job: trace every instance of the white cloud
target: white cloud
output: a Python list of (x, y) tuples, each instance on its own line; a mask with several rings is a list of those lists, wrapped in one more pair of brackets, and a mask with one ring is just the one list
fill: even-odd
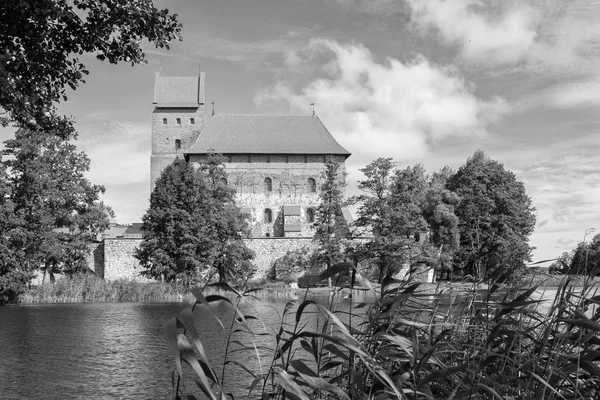
[(75, 144), (88, 155), (91, 161), (90, 171), (87, 175), (92, 183), (105, 185), (106, 192), (102, 197), (106, 204), (112, 207), (116, 213), (117, 221), (124, 223), (140, 221), (141, 217), (140, 210), (145, 210), (148, 206), (148, 202), (150, 186), (150, 126), (118, 121), (111, 118), (107, 113), (93, 113), (85, 116), (79, 120), (76, 126), (79, 133), (79, 139)]
[[(433, 30), (444, 43), (459, 47), (461, 55), (467, 60), (490, 65), (499, 64), (517, 64), (521, 63), (538, 68), (548, 66), (572, 68), (576, 63), (595, 58), (600, 30), (593, 12), (598, 10), (598, 5), (593, 5), (589, 0), (577, 2), (550, 2), (534, 0), (515, 1), (475, 0), (454, 1), (450, 0), (406, 0), (411, 10), (411, 21), (415, 31), (423, 34)], [(576, 67), (586, 69), (584, 64)]]
[(407, 0), (412, 10), (411, 20), (418, 30), (426, 31), (430, 28), (436, 28), (440, 37), (449, 44), (456, 44), (460, 46), (463, 54), (466, 58), (498, 62), (516, 62), (526, 57), (535, 44), (537, 35), (536, 28), (539, 22), (539, 14), (532, 8), (526, 5), (514, 6), (498, 15), (486, 11), (486, 5), (477, 0), (456, 1), (436, 0)]
[(414, 160), (426, 156), (430, 145), (451, 138), (468, 138), (486, 136), (486, 127), (507, 110), (501, 99), (497, 98), (487, 101), (479, 100), (473, 93), (473, 86), (463, 79), (456, 69), (433, 64), (420, 55), (408, 63), (391, 58), (378, 61), (367, 48), (356, 44), (344, 44), (328, 39), (313, 39), (306, 49), (288, 57), (292, 64), (301, 68), (288, 70), (274, 86), (259, 93), (256, 98), (257, 102), (272, 109), (273, 104), (285, 103), (289, 112), (310, 112), (310, 103), (316, 103), (317, 114), (340, 143), (356, 156), (352, 157), (351, 164), (362, 166), (378, 157), (393, 157), (399, 160)]
[(510, 168), (518, 171), (517, 178), (523, 181), (536, 209), (537, 219), (540, 223), (531, 237), (531, 243), (539, 248), (534, 253), (536, 259), (549, 258), (573, 249), (573, 244), (581, 241), (585, 230), (594, 227), (600, 229), (600, 217), (597, 204), (600, 197), (600, 166), (597, 161), (597, 149), (600, 144), (600, 138), (594, 133), (587, 136), (569, 139), (544, 146), (538, 146), (534, 149), (522, 148), (517, 150), (513, 149), (502, 157)]

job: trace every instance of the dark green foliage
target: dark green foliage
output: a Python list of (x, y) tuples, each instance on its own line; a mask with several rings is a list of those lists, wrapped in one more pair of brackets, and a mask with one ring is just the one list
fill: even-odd
[(143, 274), (149, 277), (171, 281), (175, 280), (190, 283), (198, 282), (204, 275), (218, 272), (220, 280), (247, 280), (251, 275), (253, 270), (250, 261), (253, 257), (252, 252), (244, 245), (242, 238), (246, 236), (248, 226), (244, 216), (235, 204), (234, 190), (226, 185), (221, 178), (226, 177), (220, 158), (211, 155), (209, 163), (198, 169), (186, 163), (171, 165), (164, 170), (157, 182), (150, 199), (150, 207), (142, 218), (143, 224), (142, 228), (146, 235), (136, 254), (144, 270)]
[(78, 56), (91, 52), (99, 61), (107, 60), (111, 63), (126, 62), (133, 65), (146, 61), (142, 46), (145, 39), (157, 47), (169, 49), (168, 42), (181, 36), (181, 28), (176, 15), (169, 15), (168, 10), (158, 10), (152, 0), (73, 0), (18, 0), (0, 2), (0, 103), (0, 124), (6, 126), (11, 123), (21, 127), (49, 132), (66, 137), (73, 132), (72, 121), (57, 115), (54, 104), (66, 98), (66, 88), (75, 89), (88, 73)]
[(40, 268), (52, 277), (54, 273), (70, 273), (85, 270), (87, 266), (86, 257), (89, 253), (88, 244), (108, 226), (108, 216), (113, 212), (98, 201), (104, 190), (103, 186), (93, 185), (83, 176), (89, 169), (89, 160), (84, 153), (77, 152), (75, 145), (51, 134), (20, 129), (13, 139), (6, 141), (1, 160), (0, 191), (0, 210), (4, 217), (0, 223), (0, 246), (3, 250), (0, 259), (0, 273), (4, 283), (13, 282), (11, 292), (29, 279), (33, 271)]
[(343, 241), (349, 232), (348, 227), (342, 212), (343, 196), (343, 191), (345, 184), (345, 174), (340, 169), (340, 163), (336, 162), (333, 158), (329, 157), (326, 160), (325, 167), (321, 176), (322, 183), (319, 193), (319, 203), (316, 209), (315, 216), (315, 222), (313, 226), (315, 230), (314, 241), (317, 245), (317, 248), (313, 255), (313, 264), (324, 265), (328, 268), (335, 263), (342, 261), (344, 257), (343, 252)]
[(579, 244), (573, 253), (569, 262), (567, 263), (568, 260), (564, 260), (563, 263), (566, 267), (563, 271), (569, 274), (595, 276), (600, 276), (600, 234), (595, 235), (590, 243), (583, 242)]
[(412, 266), (417, 263), (423, 263), (436, 269), (451, 270), (453, 257), (458, 247), (458, 220), (454, 212), (460, 198), (443, 187), (450, 172), (447, 168), (429, 178), (420, 164), (400, 170), (395, 170), (396, 164), (390, 159), (380, 158), (361, 170), (368, 179), (359, 183), (359, 188), (366, 193), (354, 199), (359, 205), (357, 225), (370, 232), (373, 237), (356, 252), (371, 260), (378, 267), (378, 283), (387, 283), (400, 269), (402, 265)]
[(481, 151), (477, 151), (454, 175), (449, 178), (446, 187), (460, 197), (460, 203), (456, 208), (456, 214), (459, 218), (460, 248), (457, 254), (457, 260), (466, 273), (482, 280), (495, 270), (501, 274), (520, 271), (530, 259), (531, 248), (528, 243), (528, 238), (535, 226), (535, 211), (531, 204), (531, 199), (527, 196), (523, 183), (517, 180), (513, 173), (504, 169), (503, 165), (490, 159)]
[(391, 188), (393, 184), (393, 175), (396, 164), (390, 158), (379, 158), (361, 170), (367, 179), (359, 182), (358, 188), (366, 193), (351, 200), (359, 205), (356, 226), (364, 231), (364, 235), (372, 235), (372, 238), (356, 252), (375, 264), (378, 271), (378, 283), (384, 283), (392, 277), (406, 261), (407, 257), (406, 247), (409, 240), (406, 236), (406, 230), (401, 226), (395, 223), (396, 215), (391, 199)]

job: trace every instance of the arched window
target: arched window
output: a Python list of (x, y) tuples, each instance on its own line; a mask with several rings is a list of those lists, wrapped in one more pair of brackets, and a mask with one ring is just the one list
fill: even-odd
[(314, 193), (316, 192), (316, 182), (314, 178), (308, 178), (307, 187), (308, 185), (308, 191)]
[(267, 177), (264, 181), (264, 190), (267, 192), (271, 192), (272, 190), (272, 182), (271, 178)]
[(180, 150), (181, 148), (181, 141), (180, 139), (176, 139), (175, 142), (175, 148), (176, 150)]
[(314, 209), (310, 208), (308, 210), (307, 208), (306, 214), (307, 218), (307, 222), (311, 223), (315, 222), (315, 213)]
[(226, 178), (225, 177), (221, 177), (219, 180), (220, 183), (226, 186), (228, 185), (228, 182)]
[(272, 223), (272, 210), (267, 208), (267, 209), (264, 210), (264, 223)]

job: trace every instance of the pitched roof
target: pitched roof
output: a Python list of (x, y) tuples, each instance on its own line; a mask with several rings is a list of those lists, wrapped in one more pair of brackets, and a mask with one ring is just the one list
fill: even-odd
[(258, 114), (252, 115), (218, 114), (207, 118), (206, 122), (195, 143), (184, 154), (204, 154), (210, 151), (223, 154), (241, 153), (264, 154), (303, 154), (344, 155), (349, 157), (350, 153), (337, 143), (318, 117), (307, 115), (264, 115)]
[(202, 74), (198, 77), (163, 77), (157, 74), (155, 78), (154, 93), (153, 102), (157, 108), (197, 108), (200, 104), (204, 104), (204, 78)]

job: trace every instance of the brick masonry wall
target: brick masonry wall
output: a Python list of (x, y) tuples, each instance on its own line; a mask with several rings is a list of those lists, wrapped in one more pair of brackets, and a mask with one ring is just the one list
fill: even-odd
[[(104, 239), (104, 279), (109, 280), (125, 279), (143, 281), (150, 281), (140, 275), (141, 268), (137, 260), (133, 256), (135, 249), (141, 244), (142, 239), (132, 239), (118, 238), (118, 239)], [(298, 238), (254, 238), (245, 240), (246, 245), (256, 254), (253, 263), (256, 268), (253, 279), (260, 280), (267, 278), (272, 270), (276, 260), (282, 257), (288, 252), (305, 248), (309, 249), (314, 248), (315, 244), (310, 237), (300, 237)], [(418, 273), (409, 278), (413, 281), (433, 282), (433, 270), (421, 268)], [(404, 266), (396, 277), (400, 279), (409, 279), (408, 266)]]
[[(231, 159), (225, 164), (228, 177), (228, 184), (237, 190), (237, 206), (250, 208), (251, 212), (250, 216), (251, 234), (253, 238), (277, 237), (277, 238), (294, 236), (301, 237), (312, 237), (314, 232), (308, 219), (307, 210), (317, 208), (319, 191), (322, 182), (321, 175), (324, 169), (324, 156), (314, 155), (273, 155), (236, 154), (227, 156)], [(285, 234), (284, 229), (285, 219), (283, 213), (283, 205), (295, 205), (300, 206), (300, 216), (290, 219), (286, 223), (299, 223), (301, 231)], [(206, 161), (206, 155), (190, 155), (189, 161), (196, 165)], [(265, 209), (270, 209), (272, 213), (272, 222), (265, 222)], [(309, 179), (314, 179), (316, 184), (317, 192), (310, 192)], [(265, 178), (271, 179), (271, 192), (265, 189)], [(343, 163), (340, 169), (341, 175), (346, 170)], [(344, 161), (344, 156), (337, 156), (340, 162)]]
[(134, 256), (135, 249), (140, 245), (143, 239), (111, 238), (104, 239), (104, 279), (109, 281), (121, 279), (143, 281), (151, 281), (145, 278), (140, 275), (141, 269), (138, 261)]
[[(160, 108), (155, 108), (152, 114), (152, 141), (151, 164), (151, 184), (153, 189), (154, 183), (166, 166), (170, 165), (178, 156), (182, 161), (184, 158), (184, 151), (193, 145), (204, 125), (205, 121), (205, 105), (200, 105), (197, 109), (193, 108), (174, 108), (170, 109)], [(180, 150), (176, 148), (175, 140), (181, 140)], [(177, 118), (179, 118), (181, 123), (177, 125)], [(195, 119), (192, 125), (190, 118)], [(163, 119), (167, 119), (166, 124), (163, 123)]]
[(284, 256), (289, 251), (298, 250), (304, 248), (310, 248), (315, 247), (311, 237), (305, 238), (257, 238), (245, 240), (246, 245), (255, 252), (255, 257), (253, 261), (256, 269), (253, 279), (258, 280), (265, 279), (270, 273), (276, 260)]

